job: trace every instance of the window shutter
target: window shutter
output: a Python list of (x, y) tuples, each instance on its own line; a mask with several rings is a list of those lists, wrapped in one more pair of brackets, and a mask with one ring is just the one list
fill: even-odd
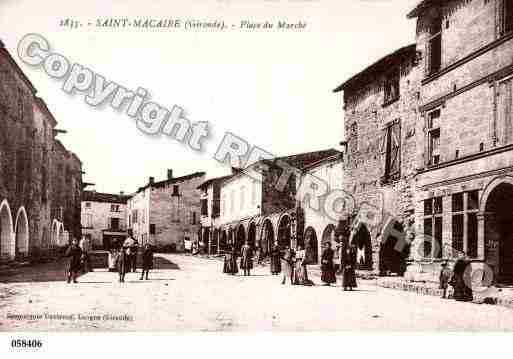
[(381, 174), (382, 178), (386, 180), (387, 172), (386, 174), (387, 158), (387, 145), (390, 127), (386, 126), (382, 131), (380, 142), (379, 152), (381, 156)]
[(496, 27), (496, 37), (498, 38), (504, 34), (504, 8), (505, 6), (504, 1), (508, 1), (506, 0), (497, 0), (496, 3), (496, 17), (495, 21)]
[(424, 56), (425, 62), (425, 74), (427, 77), (430, 73), (431, 65), (430, 61), (431, 59), (431, 45), (430, 47), (431, 42), (431, 40), (430, 42), (431, 37), (429, 37), (426, 42), (425, 47), (425, 52)]
[(390, 141), (391, 145), (390, 171), (390, 175), (400, 175), (400, 154), (401, 156), (400, 150), (401, 146), (400, 122), (398, 119), (390, 128), (390, 133), (391, 139)]

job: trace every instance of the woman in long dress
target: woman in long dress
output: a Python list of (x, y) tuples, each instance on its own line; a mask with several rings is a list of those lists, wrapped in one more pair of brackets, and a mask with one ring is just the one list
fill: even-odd
[(281, 271), (281, 253), (279, 248), (276, 244), (271, 251), (270, 255), (271, 261), (270, 266), (270, 270), (272, 275), (278, 275)]
[(225, 257), (225, 264), (223, 272), (229, 274), (234, 275), (238, 273), (237, 256), (236, 250), (235, 246), (232, 245), (230, 252), (227, 253)]
[(313, 282), (308, 278), (307, 268), (306, 251), (300, 246), (298, 246), (298, 251), (297, 249), (295, 258), (294, 279), (294, 284), (301, 285), (312, 286)]
[(335, 270), (333, 261), (334, 253), (331, 247), (331, 242), (325, 242), (325, 248), (322, 254), (321, 259), (321, 270), (322, 272), (321, 279), (324, 283), (324, 285), (329, 286), (333, 283), (337, 283), (336, 282)]
[(346, 246), (343, 254), (343, 258), (341, 262), (343, 267), (342, 278), (342, 286), (344, 291), (349, 290), (351, 291), (352, 289), (357, 287), (355, 270), (356, 264), (356, 246)]
[(291, 248), (287, 246), (285, 249), (281, 258), (281, 265), (283, 276), (282, 280), (282, 284), (286, 284), (287, 279), (289, 280), (291, 285), (293, 285), (294, 284), (293, 279), (293, 269), (294, 257), (294, 253)]

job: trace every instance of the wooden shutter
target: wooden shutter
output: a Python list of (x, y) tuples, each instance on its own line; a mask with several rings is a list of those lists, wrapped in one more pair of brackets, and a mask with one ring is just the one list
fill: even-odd
[(512, 108), (513, 101), (512, 92), (512, 77), (506, 80), (499, 83), (498, 93), (498, 97), (497, 106), (498, 106), (497, 113), (498, 117), (497, 126), (498, 144), (503, 145), (510, 143), (513, 139)]
[(401, 146), (401, 140), (400, 121), (396, 120), (390, 128), (389, 132), (391, 137), (390, 138), (390, 176), (398, 176), (400, 173), (400, 168)]
[(381, 169), (382, 179), (387, 180), (388, 173), (387, 172), (387, 164), (388, 160), (387, 155), (387, 145), (389, 133), (389, 125), (382, 130), (382, 134), (380, 139), (379, 152), (381, 156), (381, 164), (382, 168)]

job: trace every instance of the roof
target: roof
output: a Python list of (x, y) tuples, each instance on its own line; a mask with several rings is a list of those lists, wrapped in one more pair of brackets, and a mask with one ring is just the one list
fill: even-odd
[(204, 182), (199, 186), (196, 188), (201, 189), (203, 189), (207, 187), (212, 184), (217, 183), (223, 182), (223, 181), (228, 179), (234, 176), (236, 174), (231, 174), (229, 175), (228, 175), (220, 177), (212, 178)]
[(434, 5), (439, 5), (445, 1), (447, 0), (421, 0), (414, 9), (407, 14), (407, 18), (412, 19), (410, 18), (415, 18), (419, 16), (421, 12)]
[(4, 44), (1, 40), (0, 43), (0, 53), (3, 53), (23, 82), (24, 82), (31, 92), (34, 95), (37, 91), (36, 89), (32, 83), (21, 69), (17, 63), (6, 48)]
[(144, 186), (145, 187), (141, 187), (137, 190), (137, 194), (138, 193), (150, 187), (153, 188), (159, 188), (164, 187), (170, 184), (174, 184), (174, 183), (186, 181), (194, 178), (199, 177), (205, 176), (206, 172), (194, 172), (194, 173), (187, 175), (179, 177), (175, 177), (170, 179), (163, 180), (163, 181), (155, 182), (152, 184), (149, 183)]
[[(332, 149), (323, 150), (304, 153), (292, 155), (288, 156), (278, 157), (273, 160), (269, 160), (272, 162), (283, 161), (296, 169), (303, 170), (316, 163), (323, 160), (336, 156), (340, 156), (341, 152), (336, 150), (332, 148)], [(268, 159), (263, 161), (269, 161)]]
[(371, 65), (359, 73), (355, 75), (343, 83), (333, 90), (334, 93), (344, 90), (355, 83), (367, 78), (371, 79), (373, 74), (383, 72), (388, 70), (390, 65), (394, 63), (399, 59), (411, 56), (415, 56), (416, 52), (416, 44), (410, 44), (399, 49), (390, 54), (387, 55)]
[(102, 193), (94, 191), (82, 191), (82, 201), (95, 202), (107, 203), (111, 203), (126, 204), (130, 196), (128, 195), (114, 194), (106, 193)]
[(47, 117), (52, 123), (52, 127), (55, 127), (57, 124), (57, 120), (56, 122), (55, 118), (51, 112), (48, 108), (47, 104), (45, 102), (42, 98), (36, 96), (35, 98), (35, 102), (38, 107)]

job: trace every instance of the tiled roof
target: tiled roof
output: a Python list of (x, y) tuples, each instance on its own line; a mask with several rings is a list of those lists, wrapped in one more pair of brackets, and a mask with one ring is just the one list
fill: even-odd
[(214, 183), (221, 182), (230, 178), (234, 176), (234, 174), (229, 175), (220, 177), (212, 178), (204, 182), (199, 186), (196, 188), (201, 189), (205, 188)]
[(102, 193), (94, 191), (82, 191), (82, 201), (95, 202), (109, 203), (113, 203), (126, 204), (130, 196), (128, 195), (114, 194), (106, 193)]
[(326, 150), (304, 153), (287, 156), (279, 157), (273, 160), (270, 160), (270, 162), (283, 161), (291, 166), (296, 168), (302, 170), (318, 162), (328, 158), (341, 155), (341, 152), (334, 149), (328, 149)]
[(333, 90), (333, 92), (339, 92), (345, 89), (355, 83), (363, 79), (374, 79), (374, 74), (388, 70), (391, 64), (395, 62), (399, 59), (409, 56), (414, 56), (416, 53), (416, 44), (410, 44), (399, 49), (392, 53), (387, 55), (365, 69), (359, 73), (355, 75), (348, 80), (343, 83)]
[(173, 183), (181, 182), (195, 178), (205, 176), (206, 172), (196, 172), (191, 174), (179, 177), (176, 177), (157, 182), (154, 182), (152, 185), (149, 183), (143, 187), (140, 187), (137, 192), (139, 193), (140, 192), (150, 187), (155, 188), (159, 188), (164, 187), (170, 184), (175, 184)]

